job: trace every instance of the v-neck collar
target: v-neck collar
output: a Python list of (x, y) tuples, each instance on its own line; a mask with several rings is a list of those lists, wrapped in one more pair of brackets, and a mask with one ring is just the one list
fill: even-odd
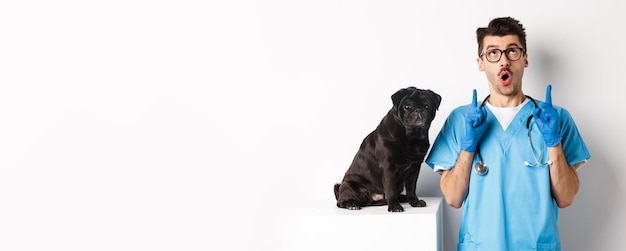
[(504, 149), (508, 148), (508, 144), (511, 142), (511, 138), (515, 136), (520, 130), (526, 130), (526, 122), (529, 116), (531, 116), (534, 109), (534, 105), (531, 101), (525, 103), (520, 109), (514, 117), (509, 125), (505, 131), (502, 126), (491, 110), (486, 108), (488, 120), (493, 124), (490, 128)]

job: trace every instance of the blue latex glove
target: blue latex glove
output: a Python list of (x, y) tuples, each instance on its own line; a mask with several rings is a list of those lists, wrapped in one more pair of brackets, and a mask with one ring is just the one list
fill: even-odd
[(546, 92), (546, 98), (545, 103), (542, 103), (539, 107), (534, 110), (533, 114), (536, 120), (537, 125), (540, 132), (541, 132), (548, 147), (553, 147), (559, 144), (562, 138), (559, 133), (560, 123), (560, 119), (558, 114), (556, 110), (552, 104), (551, 91), (552, 86), (548, 84)]
[(476, 91), (474, 88), (473, 95), (472, 104), (470, 110), (465, 116), (466, 129), (466, 133), (465, 138), (462, 139), (461, 144), (461, 149), (470, 152), (475, 152), (477, 145), (485, 131), (487, 127), (485, 122), (486, 114), (484, 107), (478, 106), (477, 101), (476, 95)]

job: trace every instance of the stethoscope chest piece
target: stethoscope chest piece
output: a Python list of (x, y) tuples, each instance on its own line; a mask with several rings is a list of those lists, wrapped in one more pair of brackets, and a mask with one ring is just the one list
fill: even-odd
[(474, 170), (477, 174), (481, 175), (485, 175), (488, 171), (488, 167), (484, 162), (480, 161), (477, 161), (474, 166)]

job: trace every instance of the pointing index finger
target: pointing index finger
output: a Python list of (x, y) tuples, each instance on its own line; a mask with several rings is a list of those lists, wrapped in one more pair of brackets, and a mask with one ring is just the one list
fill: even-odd
[(473, 107), (478, 107), (477, 102), (477, 93), (475, 89), (473, 91), (472, 106)]
[(550, 83), (547, 87), (546, 92), (546, 98), (545, 102), (550, 105), (552, 105), (552, 101), (551, 92), (552, 87)]

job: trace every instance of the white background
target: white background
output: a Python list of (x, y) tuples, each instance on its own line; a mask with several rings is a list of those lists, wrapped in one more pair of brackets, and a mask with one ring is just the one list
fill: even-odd
[[(391, 93), (408, 86), (434, 90), (444, 98), (431, 129), (431, 142), (451, 109), (469, 102), (472, 88), (484, 97), (488, 91), (484, 74), (477, 69), (475, 31), (494, 17), (512, 15), (527, 27), (529, 63), (524, 81), (525, 93), (543, 100), (547, 83), (553, 83), (553, 103), (567, 108), (577, 122), (593, 157), (580, 172), (581, 188), (574, 205), (561, 211), (560, 220), (564, 250), (614, 250), (623, 244), (621, 233), (626, 225), (624, 177), (626, 158), (621, 146), (626, 139), (623, 108), (624, 68), (624, 2), (615, 0), (581, 1), (347, 1), (160, 1), (17, 1), (0, 3), (0, 250), (217, 250), (282, 250), (291, 223), (307, 205), (325, 203), (334, 206), (332, 184), (339, 182), (363, 139), (391, 107)], [(460, 210), (444, 206), (445, 250), (455, 250)], [(438, 177), (424, 164), (418, 184), (418, 196), (439, 196)], [(407, 250), (414, 244), (407, 240)]]

